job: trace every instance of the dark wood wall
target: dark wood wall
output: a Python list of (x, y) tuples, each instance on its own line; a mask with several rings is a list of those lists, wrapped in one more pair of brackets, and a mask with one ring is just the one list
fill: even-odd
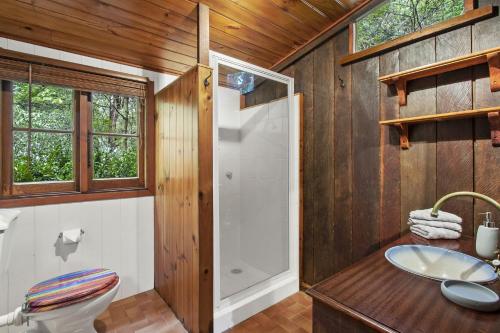
[[(202, 65), (198, 65), (186, 73), (156, 95), (156, 185), (157, 189), (155, 197), (155, 288), (176, 314), (179, 319), (191, 333), (207, 333), (212, 331), (213, 313), (213, 259), (212, 160), (212, 128), (211, 69)], [(204, 80), (209, 77), (209, 86), (204, 86)]]
[[(437, 198), (449, 192), (461, 190), (473, 190), (500, 199), (500, 148), (492, 148), (487, 119), (450, 121), (437, 124), (424, 124), (413, 127), (410, 132), (411, 149), (400, 150), (398, 133), (394, 129), (378, 126), (379, 119), (448, 112), (500, 105), (500, 93), (490, 93), (487, 66), (480, 66), (410, 82), (407, 106), (399, 107), (395, 90), (377, 82), (379, 76), (494, 47), (500, 46), (500, 17), (496, 17), (458, 29), (346, 66), (339, 65), (339, 60), (348, 50), (348, 31), (341, 32), (281, 72), (295, 78), (295, 91), (304, 93), (304, 215), (303, 274), (305, 283), (314, 284), (347, 266), (407, 231), (407, 217), (411, 210), (431, 207)], [(464, 198), (450, 201), (443, 208), (464, 217), (464, 234), (472, 236), (480, 221), (478, 213), (494, 209), (483, 203)], [(479, 1), (480, 6), (491, 4), (499, 6), (500, 0)]]

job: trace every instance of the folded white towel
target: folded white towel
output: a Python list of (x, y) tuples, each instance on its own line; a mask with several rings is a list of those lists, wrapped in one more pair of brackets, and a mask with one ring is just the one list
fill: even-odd
[(12, 209), (0, 209), (0, 231), (4, 231), (8, 229), (9, 225), (12, 221), (16, 219), (21, 212), (20, 210)]
[(412, 232), (427, 239), (457, 239), (461, 237), (461, 233), (453, 230), (442, 228), (437, 228), (429, 226), (423, 225), (411, 225), (410, 228), (411, 232)]
[(432, 221), (438, 221), (454, 223), (462, 223), (462, 218), (454, 214), (442, 211), (438, 211), (438, 217), (435, 217), (431, 216), (432, 209), (426, 209), (422, 210), (418, 210), (412, 211), (410, 213), (410, 218), (414, 219)]
[(408, 218), (408, 225), (423, 225), (438, 228), (443, 228), (448, 229), (459, 232), (460, 233), (462, 232), (462, 228), (461, 224), (448, 222), (435, 221), (421, 220), (412, 218)]

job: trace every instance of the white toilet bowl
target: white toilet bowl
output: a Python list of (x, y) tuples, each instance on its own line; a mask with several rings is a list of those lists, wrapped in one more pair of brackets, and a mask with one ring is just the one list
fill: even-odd
[(119, 281), (112, 289), (105, 293), (92, 299), (65, 307), (49, 311), (38, 313), (31, 313), (23, 314), (28, 320), (29, 325), (26, 333), (95, 333), (94, 322), (96, 318), (106, 310), (116, 295), (120, 285)]

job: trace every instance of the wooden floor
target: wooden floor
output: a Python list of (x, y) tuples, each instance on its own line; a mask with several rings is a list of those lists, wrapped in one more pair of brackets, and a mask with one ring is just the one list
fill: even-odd
[[(150, 291), (126, 299), (115, 302), (95, 321), (95, 328), (100, 333), (123, 333), (128, 332), (153, 333), (186, 333), (186, 331), (170, 309), (155, 291)], [(269, 332), (276, 333), (297, 333), (312, 332), (312, 302), (309, 296), (301, 292), (292, 296), (239, 324), (227, 332), (236, 333), (242, 332), (255, 333)]]

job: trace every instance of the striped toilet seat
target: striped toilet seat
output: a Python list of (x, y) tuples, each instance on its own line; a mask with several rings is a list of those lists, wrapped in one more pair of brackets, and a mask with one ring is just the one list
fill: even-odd
[(108, 269), (96, 269), (84, 270), (63, 275), (37, 284), (30, 289), (26, 295), (23, 310), (26, 313), (32, 313), (45, 312), (75, 304), (100, 296), (115, 287), (119, 280), (118, 274)]

